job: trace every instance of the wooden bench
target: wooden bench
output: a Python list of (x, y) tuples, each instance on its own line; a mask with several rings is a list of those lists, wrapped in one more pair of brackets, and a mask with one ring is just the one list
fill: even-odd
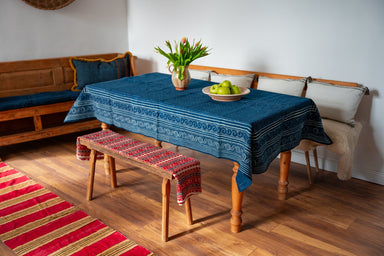
[[(221, 74), (221, 78), (231, 80), (231, 77), (237, 80), (241, 77), (249, 76), (251, 73), (254, 77), (249, 84), (249, 79), (245, 79), (249, 88), (260, 89), (259, 86), (260, 77), (264, 77), (274, 79), (284, 79), (305, 80), (305, 85), (300, 94), (295, 96), (308, 96), (308, 83), (314, 83), (329, 87), (328, 95), (333, 94), (333, 90), (338, 87), (343, 88), (350, 88), (349, 91), (354, 90), (362, 90), (365, 95), (369, 95), (369, 89), (355, 82), (351, 82), (331, 80), (308, 77), (304, 77), (252, 71), (240, 70), (216, 67), (195, 65), (190, 65), (189, 69), (195, 71), (197, 77), (210, 80), (214, 76), (216, 80)], [(327, 113), (323, 116), (322, 110), (326, 106), (319, 106), (315, 98), (311, 97), (318, 106), (325, 131), (334, 143), (325, 147), (332, 152), (340, 156), (338, 163), (338, 168), (337, 175), (340, 180), (347, 180), (351, 178), (352, 174), (352, 167), (354, 151), (362, 128), (362, 124), (356, 120), (354, 126), (334, 118), (330, 118)], [(300, 144), (296, 149), (304, 151), (306, 160), (309, 183), (312, 183), (311, 174), (311, 167), (309, 155), (309, 151), (313, 152), (317, 174), (319, 170), (317, 154), (317, 146), (326, 146), (307, 140), (302, 140)], [(342, 101), (346, 101), (345, 95), (340, 95), (340, 99), (335, 100), (337, 105)], [(356, 100), (356, 105), (352, 106), (351, 113), (353, 108), (357, 108), (360, 101)], [(286, 93), (275, 89), (270, 90), (274, 92)], [(329, 101), (335, 103), (334, 99), (329, 99)], [(269, 90), (267, 87), (262, 90)], [(193, 77), (191, 72), (191, 77)]]
[[(63, 102), (53, 102), (49, 104), (41, 104), (32, 106), (13, 109), (0, 110), (0, 147), (35, 140), (66, 134), (98, 128), (100, 127), (100, 122), (96, 120), (88, 120), (79, 122), (63, 124), (63, 120), (75, 101), (73, 100), (67, 100)], [(70, 66), (69, 61), (70, 57), (55, 58), (17, 61), (4, 62), (0, 62), (0, 101), (4, 98), (18, 96), (20, 101), (26, 101), (30, 95), (34, 95), (40, 93), (59, 93), (70, 90), (74, 84), (74, 73)], [(80, 56), (89, 59), (112, 59), (121, 55), (118, 53), (103, 54)], [(131, 74), (136, 76), (136, 70), (134, 58), (131, 58)]]
[[(102, 153), (109, 159), (109, 170), (111, 178), (111, 187), (116, 189), (117, 185), (115, 159), (119, 159), (144, 170), (157, 175), (163, 178), (162, 187), (162, 241), (168, 241), (169, 211), (170, 181), (179, 175), (186, 177), (185, 175), (190, 175), (190, 171), (199, 175), (197, 179), (200, 184), (200, 162), (194, 159), (150, 144), (135, 140), (107, 129), (101, 131), (78, 137), (77, 144), (81, 146), (86, 146), (90, 150), (90, 162), (89, 177), (86, 196), (87, 200), (92, 200), (93, 189), (95, 170), (95, 165), (97, 152)], [(202, 188), (194, 188), (183, 198), (178, 197), (179, 204), (185, 203), (185, 207), (188, 225), (193, 224), (191, 204), (189, 195), (200, 192)], [(80, 149), (82, 158), (84, 156), (84, 149)], [(180, 194), (179, 188), (177, 193)]]

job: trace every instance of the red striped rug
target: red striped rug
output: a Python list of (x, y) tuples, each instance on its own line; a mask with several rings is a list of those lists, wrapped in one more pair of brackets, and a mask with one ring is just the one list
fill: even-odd
[(120, 233), (110, 228), (98, 220), (90, 216), (46, 189), (11, 167), (4, 163), (0, 162), (0, 240), (18, 255), (76, 255), (80, 256), (87, 255), (153, 255), (151, 252), (139, 245), (129, 240)]

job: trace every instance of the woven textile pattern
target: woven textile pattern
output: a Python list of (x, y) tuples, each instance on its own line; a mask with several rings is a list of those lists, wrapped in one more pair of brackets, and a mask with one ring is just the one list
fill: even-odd
[[(79, 141), (79, 137), (78, 137), (76, 145), (76, 155), (77, 159), (82, 160), (90, 160), (90, 150), (85, 146), (80, 144)], [(96, 159), (100, 160), (103, 159), (104, 159), (104, 154), (99, 152), (96, 152)]]
[(96, 219), (91, 217), (84, 212), (49, 191), (16, 170), (4, 163), (0, 162), (0, 240), (18, 255), (73, 255), (77, 256), (90, 255), (103, 255), (107, 256), (124, 255), (153, 255), (151, 252), (139, 245), (129, 240), (120, 233), (110, 228), (103, 223)]
[[(201, 193), (201, 181), (200, 162), (194, 159), (150, 144), (133, 139), (109, 130), (101, 131), (82, 136), (81, 138), (95, 144), (97, 144), (121, 154), (163, 169), (170, 172), (176, 180), (177, 198), (177, 202), (182, 205), (191, 195)], [(82, 151), (79, 159), (83, 159), (87, 152), (83, 150)], [(79, 145), (79, 138), (77, 141)]]
[(214, 84), (211, 82), (193, 79), (186, 91), (176, 91), (172, 86), (170, 75), (158, 73), (148, 74), (89, 85), (84, 88), (64, 121), (75, 121), (83, 119), (96, 117), (99, 121), (176, 145), (182, 146), (218, 157), (228, 159), (239, 163), (239, 169), (236, 180), (240, 192), (252, 184), (252, 174), (264, 173), (272, 161), (282, 152), (290, 150), (299, 145), (301, 139), (307, 139), (329, 145), (331, 141), (324, 131), (319, 113), (314, 102), (310, 99), (251, 89), (250, 93), (238, 101), (230, 102), (217, 102), (202, 93), (202, 88)]

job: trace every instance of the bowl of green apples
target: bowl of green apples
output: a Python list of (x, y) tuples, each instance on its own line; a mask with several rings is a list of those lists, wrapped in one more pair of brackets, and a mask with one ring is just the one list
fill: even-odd
[(229, 80), (225, 80), (219, 84), (215, 84), (211, 86), (204, 87), (202, 90), (203, 93), (211, 97), (213, 100), (218, 101), (227, 102), (240, 100), (243, 96), (250, 93), (249, 89), (244, 87), (233, 85)]

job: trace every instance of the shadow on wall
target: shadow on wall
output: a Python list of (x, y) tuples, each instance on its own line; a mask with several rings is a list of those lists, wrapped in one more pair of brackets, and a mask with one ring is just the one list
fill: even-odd
[(155, 64), (152, 58), (150, 59), (145, 59), (139, 58), (136, 60), (136, 64), (138, 75), (149, 73), (151, 73), (155, 71)]
[[(371, 115), (373, 100), (374, 98), (379, 96), (378, 90), (371, 90), (369, 96), (364, 96), (359, 106), (355, 119), (361, 122), (363, 126), (356, 149), (354, 153), (354, 160), (352, 177), (369, 181), (375, 183), (384, 185), (384, 175), (383, 171), (384, 165), (384, 161), (383, 154), (377, 146), (377, 141), (375, 138), (375, 131), (371, 124)], [(320, 168), (328, 171), (337, 172), (339, 156), (331, 152), (325, 147), (320, 146), (318, 149), (319, 164)]]
[(379, 96), (379, 92), (376, 90), (370, 90), (370, 95), (363, 98), (360, 104), (356, 117), (356, 119), (362, 122), (363, 128), (359, 140), (355, 154), (355, 159), (359, 159), (361, 161), (355, 161), (355, 170), (359, 170), (359, 174), (364, 177), (375, 182), (375, 180), (379, 181), (384, 179), (384, 174), (379, 172), (384, 169), (384, 161), (383, 154), (377, 146), (377, 141), (374, 134), (380, 131), (375, 131), (371, 124), (371, 115), (373, 100)]

